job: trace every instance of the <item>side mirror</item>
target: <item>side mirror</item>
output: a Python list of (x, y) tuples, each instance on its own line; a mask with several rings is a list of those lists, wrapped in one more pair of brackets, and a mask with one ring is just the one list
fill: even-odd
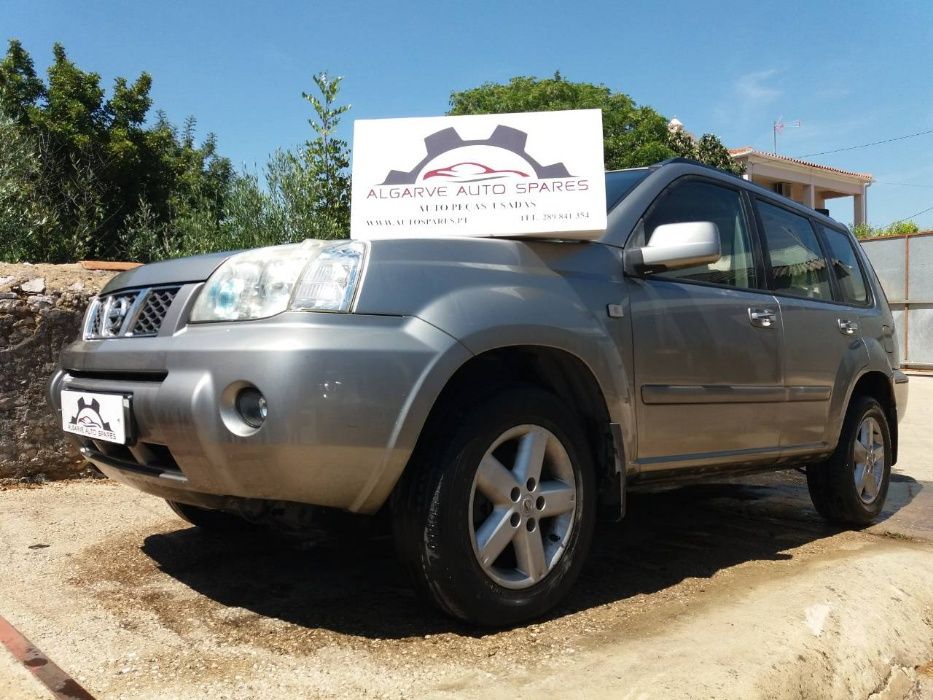
[(720, 241), (718, 227), (713, 222), (685, 222), (661, 225), (655, 228), (647, 246), (626, 250), (625, 255), (625, 273), (639, 275), (651, 272), (660, 272), (716, 262), (721, 256)]

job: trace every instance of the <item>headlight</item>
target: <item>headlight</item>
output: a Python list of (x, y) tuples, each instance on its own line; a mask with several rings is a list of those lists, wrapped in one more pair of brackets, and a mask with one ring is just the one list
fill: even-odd
[(302, 276), (293, 296), (290, 307), (295, 310), (311, 310), (344, 312), (349, 311), (362, 270), (366, 244), (356, 241), (325, 247), (317, 256), (313, 258)]
[(192, 322), (243, 320), (266, 318), (290, 309), (341, 312), (350, 310), (363, 265), (366, 244), (356, 241), (332, 243), (323, 241), (309, 240), (300, 244), (271, 247), (234, 255), (223, 263), (209, 278), (195, 303), (190, 317)]

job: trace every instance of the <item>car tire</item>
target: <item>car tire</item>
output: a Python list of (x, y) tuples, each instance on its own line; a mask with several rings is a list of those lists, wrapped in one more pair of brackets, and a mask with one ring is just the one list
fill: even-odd
[(244, 533), (257, 531), (258, 527), (239, 516), (223, 511), (199, 507), (166, 499), (166, 502), (175, 514), (190, 524), (208, 531), (221, 534), (226, 533)]
[(892, 459), (892, 442), (887, 416), (878, 401), (869, 396), (858, 396), (850, 403), (835, 452), (827, 461), (807, 468), (807, 482), (810, 495), (817, 512), (831, 522), (848, 526), (864, 526), (871, 523), (881, 512), (888, 492)]
[(461, 401), (448, 402), (444, 417), (432, 420), (392, 499), (393, 529), (399, 556), (419, 593), (451, 616), (479, 625), (507, 626), (541, 616), (565, 596), (579, 574), (591, 542), (596, 512), (595, 478), (590, 448), (579, 420), (555, 395), (531, 385), (513, 385), (464, 407)]

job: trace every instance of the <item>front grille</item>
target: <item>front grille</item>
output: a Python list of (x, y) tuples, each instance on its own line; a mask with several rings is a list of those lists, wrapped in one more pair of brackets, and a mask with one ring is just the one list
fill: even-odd
[(94, 300), (93, 305), (89, 315), (90, 328), (96, 329), (94, 330), (98, 334), (100, 329), (103, 309), (101, 304)]
[(102, 339), (118, 337), (150, 337), (158, 334), (160, 328), (180, 288), (176, 286), (136, 290), (98, 297), (93, 300), (87, 313), (84, 334), (84, 339)]
[(151, 290), (132, 328), (132, 335), (136, 336), (157, 334), (166, 315), (178, 291), (178, 288), (164, 288)]
[(139, 296), (140, 291), (131, 291), (98, 298), (89, 314), (92, 324), (88, 337), (112, 337), (123, 335), (122, 329), (130, 312)]

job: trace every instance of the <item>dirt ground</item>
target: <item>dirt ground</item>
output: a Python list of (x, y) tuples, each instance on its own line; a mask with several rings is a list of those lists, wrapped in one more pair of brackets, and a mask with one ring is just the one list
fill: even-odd
[[(107, 481), (77, 481), (8, 489), (0, 494), (0, 613), (94, 695), (101, 698), (500, 697), (544, 693), (559, 697), (686, 698), (933, 698), (933, 432), (933, 377), (912, 376), (909, 413), (901, 426), (901, 453), (883, 520), (862, 532), (839, 531), (822, 523), (811, 509), (802, 474), (793, 472), (698, 484), (676, 490), (631, 496), (629, 518), (602, 529), (581, 580), (565, 605), (540, 623), (496, 632), (462, 626), (424, 607), (408, 590), (385, 539), (292, 546), (262, 538), (225, 540), (208, 536), (178, 520), (162, 502)], [(47, 697), (22, 668), (0, 653), (0, 697)]]

